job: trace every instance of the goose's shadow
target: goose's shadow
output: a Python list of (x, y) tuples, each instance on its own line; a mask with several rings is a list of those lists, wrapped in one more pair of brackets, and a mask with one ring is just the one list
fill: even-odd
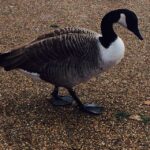
[(97, 118), (97, 116), (90, 115), (86, 113), (81, 112), (77, 106), (67, 106), (63, 107), (57, 106), (53, 106), (51, 103), (51, 98), (45, 98), (47, 97), (43, 98), (39, 98), (37, 99), (35, 98), (31, 101), (26, 102), (18, 103), (12, 100), (9, 101), (5, 107), (1, 110), (6, 116), (6, 117), (10, 117), (18, 119), (22, 122), (25, 123), (34, 125), (35, 124), (40, 124), (48, 126), (51, 126), (53, 122), (58, 123), (60, 123), (65, 125), (69, 123), (71, 121), (72, 123), (76, 123), (79, 122), (83, 125), (86, 117), (86, 120), (92, 118)]
[[(90, 137), (92, 133), (94, 137), (98, 136), (96, 131), (95, 133), (95, 125), (96, 123), (96, 127), (99, 123), (106, 122), (102, 119), (104, 119), (106, 114), (105, 115), (95, 116), (84, 113), (80, 111), (79, 110), (76, 106), (60, 107), (55, 107), (51, 105), (50, 100), (49, 98), (36, 98), (38, 99), (32, 97), (32, 101), (31, 101), (20, 103), (10, 100), (8, 104), (2, 109), (4, 113), (0, 113), (4, 119), (3, 125), (1, 127), (5, 136), (5, 140), (9, 143), (21, 141), (19, 142), (22, 142), (22, 138), (27, 140), (28, 143), (32, 143), (32, 137), (31, 133), (36, 134), (38, 139), (40, 135), (48, 137), (53, 141), (55, 141), (55, 138), (58, 137), (63, 140), (63, 139), (68, 141), (67, 142), (71, 145), (76, 145), (76, 142), (81, 139), (85, 140), (87, 139), (82, 137)], [(13, 133), (11, 132), (14, 131)]]

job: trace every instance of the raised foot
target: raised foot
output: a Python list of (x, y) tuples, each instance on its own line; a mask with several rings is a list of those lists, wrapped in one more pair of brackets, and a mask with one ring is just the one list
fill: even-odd
[(73, 101), (74, 101), (72, 97), (70, 96), (56, 96), (58, 97), (53, 97), (51, 100), (52, 105), (57, 106), (61, 106), (72, 105)]
[(96, 104), (84, 104), (78, 107), (80, 107), (80, 111), (81, 110), (88, 113), (92, 114), (97, 115), (101, 114), (104, 110), (104, 107), (97, 106)]

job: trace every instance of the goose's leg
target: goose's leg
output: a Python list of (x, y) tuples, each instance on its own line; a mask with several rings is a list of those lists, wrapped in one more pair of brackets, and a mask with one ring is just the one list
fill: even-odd
[(52, 104), (52, 105), (56, 106), (60, 106), (71, 105), (73, 102), (74, 101), (72, 97), (70, 96), (59, 96), (58, 94), (59, 88), (60, 87), (56, 86), (55, 87), (52, 93), (51, 92), (52, 98), (51, 102)]
[(68, 89), (68, 91), (70, 94), (74, 99), (78, 105), (80, 109), (81, 110), (85, 112), (86, 112), (97, 115), (101, 113), (104, 109), (103, 107), (98, 106), (95, 104), (83, 104), (77, 96), (75, 92), (75, 91), (72, 90), (74, 89)]

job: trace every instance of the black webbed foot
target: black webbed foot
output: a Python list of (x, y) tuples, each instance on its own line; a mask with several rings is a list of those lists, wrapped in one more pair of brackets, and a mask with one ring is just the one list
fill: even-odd
[(103, 107), (98, 106), (95, 104), (83, 104), (77, 96), (75, 92), (76, 91), (71, 90), (73, 89), (68, 89), (68, 91), (72, 97), (73, 97), (80, 109), (81, 110), (84, 112), (86, 112), (92, 114), (97, 115), (101, 114), (104, 109)]
[(59, 87), (55, 86), (54, 90), (51, 95), (52, 95), (52, 97), (51, 101), (52, 105), (57, 106), (61, 106), (72, 105), (74, 101), (76, 102), (79, 107), (80, 110), (84, 112), (92, 114), (97, 115), (101, 114), (103, 112), (104, 108), (96, 105), (97, 104), (83, 104), (77, 96), (74, 90), (73, 92), (73, 89), (69, 88), (68, 91), (71, 96), (59, 96), (58, 93), (58, 88)]
[(104, 107), (99, 106), (95, 104), (81, 104), (83, 105), (79, 105), (80, 110), (84, 112), (92, 114), (97, 115), (101, 114), (104, 110)]
[(72, 105), (73, 101), (74, 101), (72, 97), (70, 96), (59, 96), (58, 93), (59, 88), (60, 87), (56, 86), (55, 87), (52, 93), (51, 92), (52, 97), (51, 101), (52, 105), (57, 106), (61, 106)]
[(52, 105), (57, 106), (61, 106), (72, 105), (73, 101), (74, 101), (72, 97), (70, 96), (54, 96), (56, 97), (52, 97), (51, 101)]

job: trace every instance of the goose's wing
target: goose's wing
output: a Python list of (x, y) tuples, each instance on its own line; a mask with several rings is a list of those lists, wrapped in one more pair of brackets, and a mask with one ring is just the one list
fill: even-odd
[(71, 86), (76, 84), (80, 82), (84, 79), (91, 77), (91, 74), (94, 74), (99, 65), (99, 57), (100, 59), (99, 53), (98, 40), (97, 35), (91, 34), (86, 34), (71, 33), (49, 38), (43, 39), (33, 43), (31, 43), (27, 46), (15, 50), (5, 54), (1, 56), (0, 65), (6, 69), (4, 70), (18, 69), (22, 69), (28, 72), (36, 73), (40, 74), (40, 77), (45, 80), (55, 84), (59, 84), (63, 85), (68, 84), (67, 86)]
[[(81, 59), (94, 59), (93, 56), (93, 55), (97, 56), (98, 52), (97, 43), (98, 41), (96, 37), (89, 34), (64, 34), (62, 35), (44, 39), (25, 47), (24, 50), (25, 62), (21, 67), (22, 68), (30, 71), (30, 66), (31, 68), (31, 70), (35, 70), (35, 71), (41, 67), (41, 68), (46, 65), (48, 65), (52, 66), (53, 62), (54, 63), (60, 64), (64, 62), (69, 61), (73, 63), (77, 63), (78, 62), (83, 60)], [(86, 60), (89, 61), (94, 61), (92, 60)]]
[(45, 34), (42, 35), (37, 38), (31, 42), (31, 43), (39, 41), (45, 39), (53, 37), (58, 36), (65, 34), (71, 34), (72, 32), (72, 34), (76, 33), (81, 34), (97, 34), (97, 33), (91, 30), (84, 28), (70, 27), (65, 27), (67, 28), (63, 28), (57, 29), (49, 33)]

